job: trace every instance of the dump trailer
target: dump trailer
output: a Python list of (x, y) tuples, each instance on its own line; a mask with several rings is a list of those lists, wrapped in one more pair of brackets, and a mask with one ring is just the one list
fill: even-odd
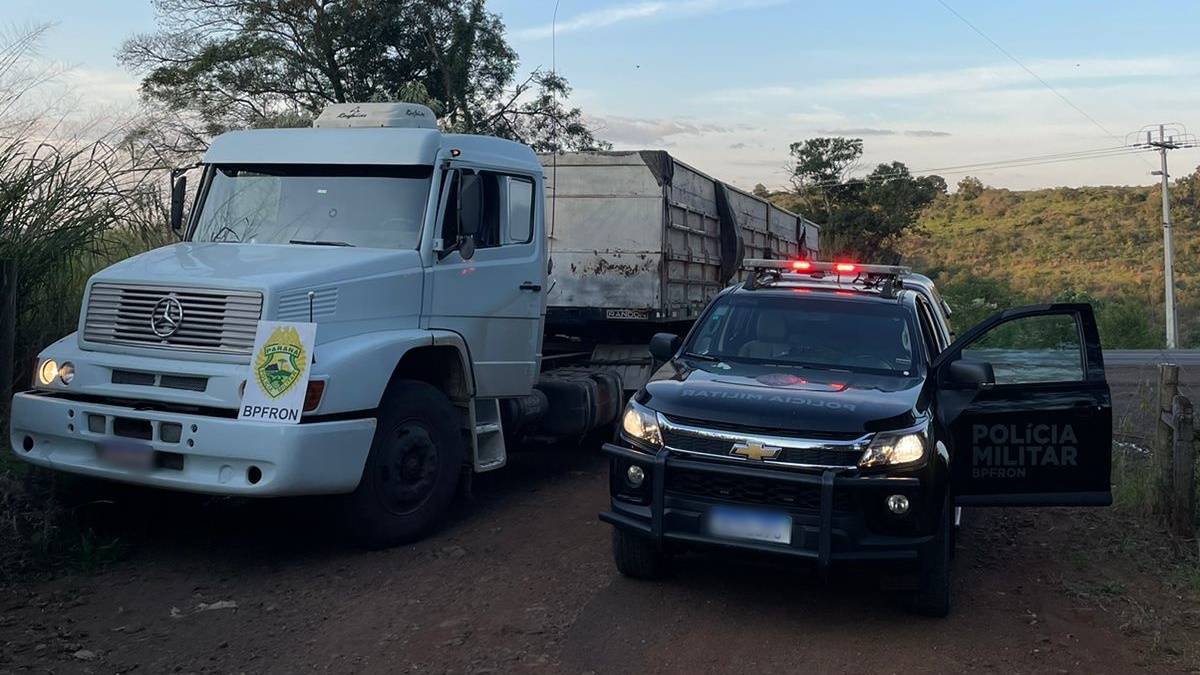
[[(13, 396), (10, 443), (18, 458), (49, 469), (173, 490), (251, 497), (336, 494), (347, 532), (367, 546), (387, 546), (421, 537), (435, 528), (475, 473), (504, 467), (508, 449), (528, 438), (569, 439), (606, 430), (620, 415), (626, 391), (640, 387), (650, 372), (646, 337), (664, 325), (691, 322), (710, 297), (737, 274), (741, 257), (804, 256), (816, 245), (815, 228), (793, 215), (712, 179), (662, 153), (576, 153), (540, 158), (524, 145), (499, 138), (443, 133), (428, 107), (401, 103), (331, 104), (308, 129), (255, 129), (222, 134), (206, 150), (189, 210), (187, 175), (172, 176), (170, 226), (181, 241), (116, 263), (88, 280), (77, 330), (41, 351), (31, 388)], [(560, 189), (544, 195), (547, 174)]]
[(545, 206), (547, 237), (553, 271), (547, 302), (545, 356), (553, 359), (588, 351), (587, 365), (620, 374), (627, 393), (635, 390), (647, 381), (654, 364), (645, 345), (655, 332), (683, 332), (720, 290), (740, 276), (742, 258), (811, 259), (817, 256), (820, 225), (704, 173), (661, 150), (591, 151), (539, 154), (546, 178)]
[(576, 152), (538, 155), (546, 174), (547, 236), (554, 268), (554, 285), (547, 295), (547, 323), (554, 327), (582, 322), (641, 321), (653, 324), (693, 321), (711, 298), (739, 272), (742, 258), (814, 258), (818, 249), (819, 225), (703, 173), (660, 150)]

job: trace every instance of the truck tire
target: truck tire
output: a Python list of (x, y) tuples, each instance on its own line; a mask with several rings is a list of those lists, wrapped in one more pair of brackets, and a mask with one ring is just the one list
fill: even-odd
[(933, 539), (920, 556), (917, 587), (910, 599), (910, 609), (917, 614), (939, 618), (947, 616), (951, 606), (951, 565), (954, 534), (954, 511), (951, 500), (947, 499), (941, 511), (941, 518)]
[(358, 488), (345, 498), (346, 528), (355, 542), (369, 548), (384, 548), (419, 540), (442, 524), (454, 497), (464, 460), (465, 447), (458, 423), (459, 413), (441, 391), (426, 383), (413, 380), (401, 380), (390, 384), (377, 414), (377, 427)]
[(614, 527), (612, 534), (612, 548), (614, 561), (619, 572), (626, 577), (649, 580), (662, 578), (666, 574), (669, 564), (669, 556), (656, 548), (650, 540), (628, 532), (621, 528)]

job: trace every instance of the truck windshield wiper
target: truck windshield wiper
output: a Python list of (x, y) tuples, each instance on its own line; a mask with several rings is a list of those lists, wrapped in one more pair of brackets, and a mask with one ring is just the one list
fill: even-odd
[(693, 352), (686, 352), (682, 356), (689, 358), (694, 358), (700, 360), (716, 362), (722, 361), (722, 359), (712, 355)]
[(322, 246), (352, 247), (354, 245), (347, 242), (341, 241), (315, 240), (304, 240), (294, 239), (288, 242), (292, 244)]

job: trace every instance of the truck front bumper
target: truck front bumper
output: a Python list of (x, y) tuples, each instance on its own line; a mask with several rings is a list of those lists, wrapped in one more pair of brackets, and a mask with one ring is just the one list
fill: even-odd
[[(113, 480), (175, 490), (222, 495), (267, 496), (334, 494), (353, 491), (359, 482), (374, 433), (375, 420), (370, 418), (286, 425), (243, 422), (235, 418), (139, 409), (111, 403), (96, 403), (36, 392), (24, 392), (13, 396), (10, 437), (13, 453), (21, 459), (46, 468)], [(100, 457), (100, 449), (113, 444), (133, 445), (154, 450), (153, 465), (145, 469), (131, 469), (107, 463)]]
[[(835, 561), (915, 561), (933, 536), (914, 531), (892, 534), (877, 532), (862, 505), (872, 500), (882, 501), (889, 494), (902, 494), (915, 501), (920, 499), (921, 481), (914, 477), (860, 476), (848, 470), (828, 469), (820, 473), (807, 473), (680, 458), (663, 449), (653, 455), (609, 442), (602, 449), (614, 459), (614, 467), (642, 466), (650, 486), (643, 504), (613, 494), (610, 511), (600, 514), (600, 520), (653, 540), (661, 547), (667, 544), (732, 548), (790, 556), (815, 562), (820, 568), (827, 568)], [(667, 477), (674, 472), (687, 472), (722, 480), (768, 481), (774, 485), (786, 485), (812, 494), (811, 503), (801, 507), (741, 502), (730, 489), (730, 497), (689, 494), (669, 490)], [(786, 512), (793, 522), (790, 544), (713, 537), (707, 530), (708, 511), (714, 506), (742, 506)], [(906, 523), (897, 518), (892, 529), (904, 531)]]

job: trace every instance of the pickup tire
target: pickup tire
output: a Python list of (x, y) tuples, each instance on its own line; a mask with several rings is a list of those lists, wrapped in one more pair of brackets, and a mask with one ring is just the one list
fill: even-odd
[(389, 385), (377, 414), (377, 427), (359, 485), (354, 492), (346, 496), (344, 512), (347, 531), (356, 543), (369, 548), (384, 548), (418, 540), (442, 525), (455, 495), (464, 461), (465, 446), (458, 423), (460, 414), (441, 391), (426, 383), (413, 380), (398, 380)]
[(948, 497), (941, 510), (941, 516), (933, 539), (922, 553), (920, 558), (916, 590), (910, 598), (909, 607), (915, 613), (932, 617), (941, 618), (948, 615), (951, 604), (951, 565), (954, 543), (954, 509), (951, 501)]
[(614, 526), (612, 534), (612, 549), (614, 561), (619, 572), (626, 577), (650, 580), (661, 578), (666, 575), (670, 561), (669, 555), (661, 551), (649, 540)]

